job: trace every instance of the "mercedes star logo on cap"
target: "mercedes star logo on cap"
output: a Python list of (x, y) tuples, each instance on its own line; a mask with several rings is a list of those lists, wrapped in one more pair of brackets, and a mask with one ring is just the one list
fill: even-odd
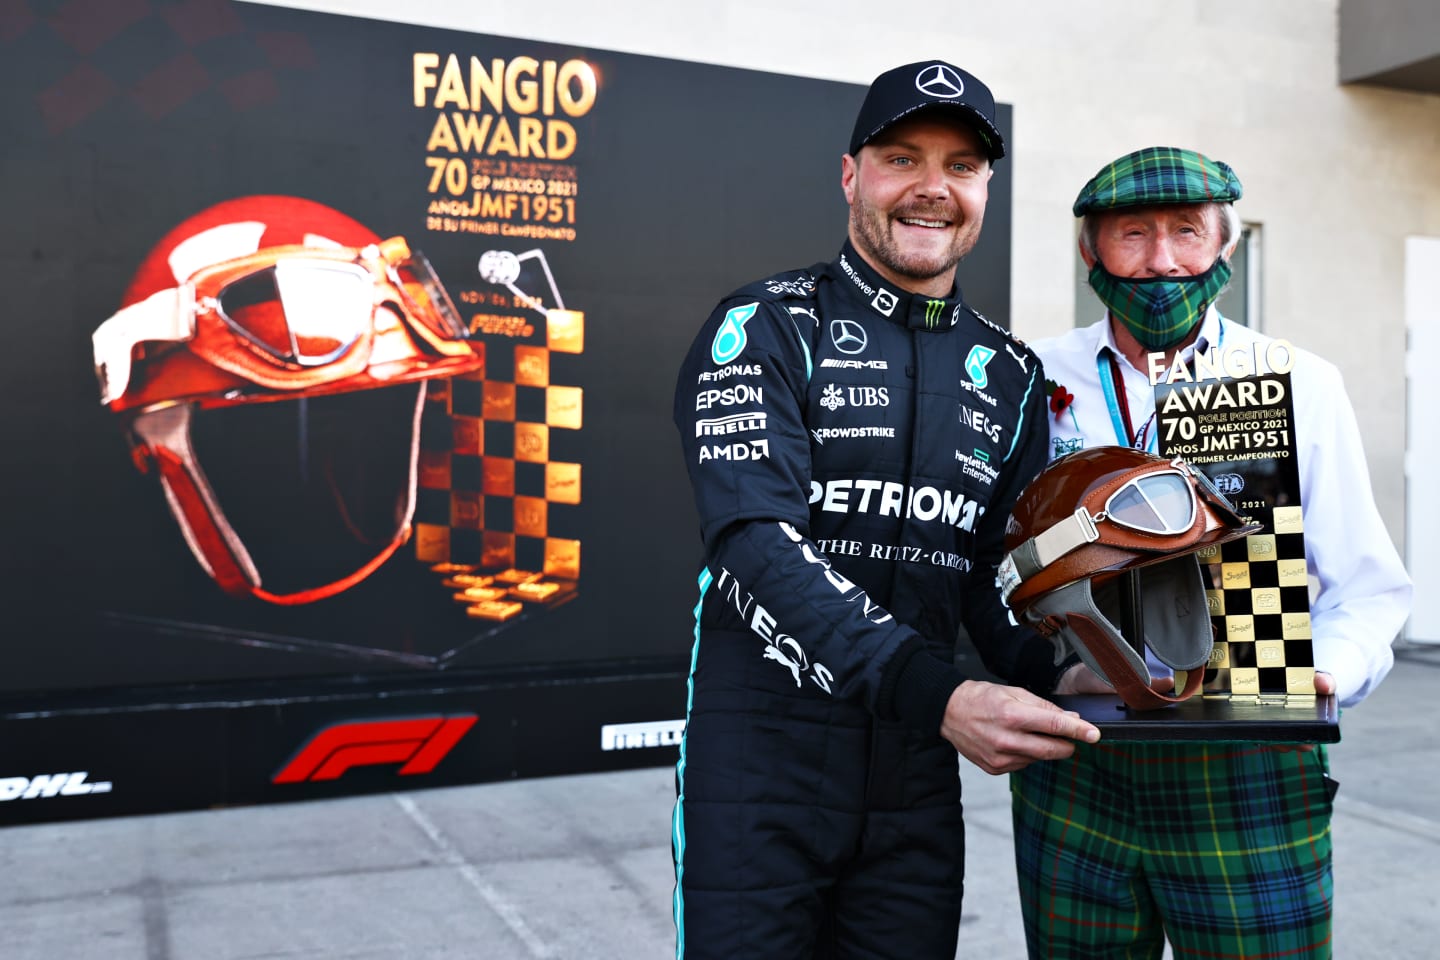
[(964, 83), (956, 71), (944, 64), (934, 64), (924, 68), (917, 74), (915, 84), (917, 89), (928, 96), (944, 99), (956, 99), (964, 93)]

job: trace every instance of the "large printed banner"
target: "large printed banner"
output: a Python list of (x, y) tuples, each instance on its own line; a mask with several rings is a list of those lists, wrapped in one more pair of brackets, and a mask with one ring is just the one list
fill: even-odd
[[(350, 720), (370, 681), (421, 691), (498, 678), (672, 676), (647, 700), (593, 696), (594, 718), (545, 717), (557, 729), (575, 724), (587, 751), (673, 742), (673, 721), (682, 715), (699, 540), (669, 408), (680, 355), (715, 301), (745, 280), (833, 257), (845, 232), (839, 163), (863, 89), (852, 85), (216, 0), (31, 0), (8, 6), (0, 22), (0, 100), (7, 123), (0, 167), (6, 222), (0, 266), (6, 298), (0, 393), (6, 435), (0, 698), (10, 716), (32, 717), (58, 706), (104, 710), (259, 690), (274, 704), (344, 681)], [(967, 298), (1001, 322), (1008, 321), (1009, 179), (1003, 163), (994, 180), (984, 242), (963, 269)], [(446, 716), (509, 724), (526, 699), (507, 695), (499, 718), (481, 694), (432, 718), (436, 733), (394, 735), (429, 756), (476, 738)], [(10, 731), (0, 755), (0, 802), (20, 780), (77, 766), (29, 747), (21, 770)], [(274, 780), (314, 727), (281, 731), (285, 754), (254, 760)], [(526, 772), (514, 757), (451, 779)]]

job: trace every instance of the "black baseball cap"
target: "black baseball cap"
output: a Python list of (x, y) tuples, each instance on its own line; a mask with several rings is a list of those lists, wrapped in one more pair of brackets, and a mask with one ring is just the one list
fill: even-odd
[(872, 82), (860, 109), (850, 143), (849, 154), (853, 156), (866, 144), (894, 123), (918, 111), (932, 108), (958, 111), (958, 117), (974, 128), (982, 140), (991, 161), (1005, 156), (1004, 140), (995, 124), (995, 103), (992, 93), (985, 84), (966, 71), (944, 61), (930, 60), (898, 67), (881, 74)]

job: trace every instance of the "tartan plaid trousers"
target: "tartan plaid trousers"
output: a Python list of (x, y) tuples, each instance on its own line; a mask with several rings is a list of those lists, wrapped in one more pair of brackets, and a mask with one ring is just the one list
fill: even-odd
[(1069, 761), (1035, 763), (1011, 776), (1012, 806), (1021, 905), (1030, 958), (1141, 958), (1159, 960), (1167, 935), (1175, 959), (1330, 958), (1333, 889), (1330, 799), (1325, 791), (1325, 750), (1299, 751), (1252, 743), (1083, 745)]

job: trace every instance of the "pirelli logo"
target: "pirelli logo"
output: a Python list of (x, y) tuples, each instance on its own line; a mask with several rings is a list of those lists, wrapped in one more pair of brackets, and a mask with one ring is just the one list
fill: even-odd
[(767, 413), (741, 413), (722, 417), (696, 420), (696, 437), (724, 435), (765, 430), (767, 425)]

